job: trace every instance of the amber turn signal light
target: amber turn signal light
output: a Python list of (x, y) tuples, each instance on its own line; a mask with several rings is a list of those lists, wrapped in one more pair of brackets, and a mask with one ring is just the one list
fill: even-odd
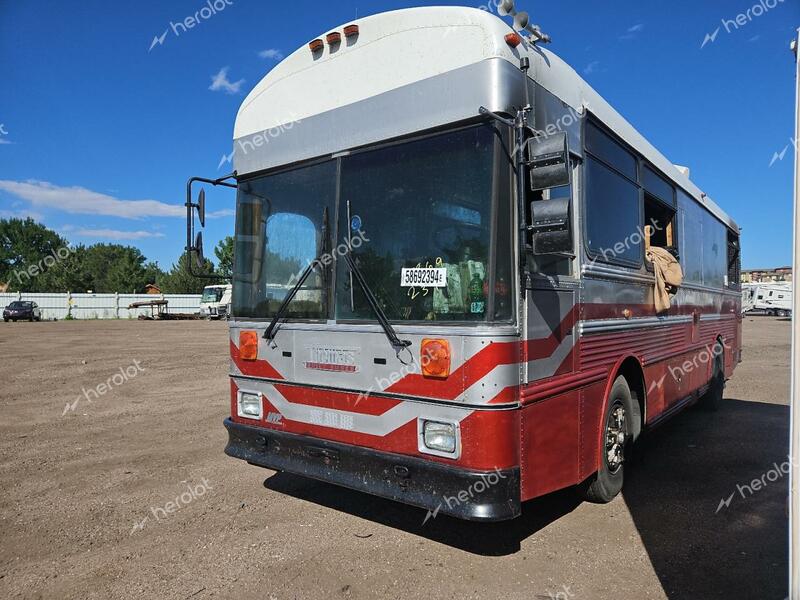
[(422, 374), (428, 377), (445, 378), (449, 376), (451, 363), (451, 351), (449, 341), (442, 339), (423, 339), (420, 350), (420, 360), (422, 368)]
[(256, 331), (241, 331), (239, 337), (239, 353), (242, 360), (253, 361), (257, 359), (258, 347), (258, 335)]
[(522, 42), (522, 38), (520, 34), (513, 32), (515, 33), (509, 33), (504, 36), (505, 41), (510, 47), (515, 48), (519, 46)]

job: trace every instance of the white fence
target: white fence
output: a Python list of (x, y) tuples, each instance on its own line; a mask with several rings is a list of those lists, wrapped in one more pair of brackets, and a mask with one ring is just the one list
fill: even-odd
[(34, 301), (40, 306), (43, 320), (64, 319), (70, 316), (75, 319), (135, 319), (140, 315), (150, 315), (152, 310), (148, 307), (128, 310), (131, 303), (163, 299), (168, 301), (167, 309), (171, 313), (199, 313), (201, 295), (163, 295), (131, 294), (79, 294), (57, 293), (0, 293), (0, 305), (4, 307), (16, 300)]

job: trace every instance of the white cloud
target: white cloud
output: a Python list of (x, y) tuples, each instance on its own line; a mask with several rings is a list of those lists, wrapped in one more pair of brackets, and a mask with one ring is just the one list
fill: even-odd
[(231, 217), (235, 216), (235, 210), (231, 209), (224, 209), (212, 212), (206, 214), (208, 218), (218, 218)]
[(71, 236), (91, 238), (97, 238), (115, 240), (138, 240), (148, 238), (161, 238), (166, 236), (162, 233), (147, 231), (124, 231), (109, 229), (102, 229), (80, 228), (75, 229), (70, 227), (63, 228), (69, 232)]
[(14, 143), (10, 141), (5, 139), (5, 138), (0, 137), (0, 144), (12, 144)]
[(229, 67), (224, 67), (216, 74), (211, 77), (212, 83), (209, 89), (213, 91), (224, 91), (229, 94), (234, 94), (239, 93), (242, 85), (244, 84), (245, 80), (241, 79), (235, 82), (229, 81), (227, 75)]
[(618, 37), (621, 40), (629, 40), (634, 39), (637, 35), (639, 33), (644, 30), (644, 24), (640, 23), (632, 26), (628, 28), (626, 33)]
[(583, 73), (587, 75), (591, 74), (596, 72), (598, 67), (599, 67), (600, 63), (599, 61), (592, 61), (584, 68)]
[(274, 49), (266, 49), (258, 53), (259, 58), (268, 59), (279, 61), (283, 60), (284, 56), (280, 50), (272, 48)]
[(85, 214), (109, 216), (131, 219), (141, 219), (147, 217), (184, 217), (186, 213), (182, 205), (169, 204), (154, 200), (122, 200), (78, 186), (64, 187), (36, 180), (20, 181), (0, 180), (0, 189), (26, 201), (39, 208), (50, 208), (73, 214)]

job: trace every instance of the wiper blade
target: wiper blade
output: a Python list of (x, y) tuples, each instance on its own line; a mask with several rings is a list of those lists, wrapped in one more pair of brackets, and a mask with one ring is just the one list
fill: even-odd
[[(312, 261), (307, 267), (296, 284), (289, 292), (273, 318), (263, 337), (271, 342), (274, 338), (277, 332), (277, 327), (297, 293), (303, 286), (306, 280), (310, 275), (316, 265), (323, 266), (323, 289), (327, 292), (327, 269), (324, 268), (322, 258), (327, 252), (328, 229), (328, 210), (326, 206), (323, 210), (322, 232), (322, 243), (321, 254)], [(270, 205), (270, 213), (271, 211), (271, 202), (265, 198)]]
[(362, 290), (366, 299), (376, 316), (379, 323), (383, 329), (392, 346), (398, 353), (411, 345), (411, 340), (400, 340), (374, 295), (362, 273), (349, 253), (344, 253), (343, 255), (350, 269)]
[(318, 257), (309, 264), (302, 274), (300, 278), (293, 288), (289, 292), (273, 318), (264, 334), (263, 338), (269, 341), (273, 340), (277, 332), (277, 326), (279, 322), (284, 316), (287, 311), (290, 304), (294, 298), (314, 269), (316, 265), (321, 264)]

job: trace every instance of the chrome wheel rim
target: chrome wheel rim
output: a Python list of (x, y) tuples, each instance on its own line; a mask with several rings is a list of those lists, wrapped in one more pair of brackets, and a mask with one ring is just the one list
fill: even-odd
[(610, 471), (615, 474), (621, 467), (624, 461), (624, 449), (627, 438), (626, 419), (625, 408), (620, 404), (613, 407), (609, 415), (607, 422), (605, 440), (606, 462)]

